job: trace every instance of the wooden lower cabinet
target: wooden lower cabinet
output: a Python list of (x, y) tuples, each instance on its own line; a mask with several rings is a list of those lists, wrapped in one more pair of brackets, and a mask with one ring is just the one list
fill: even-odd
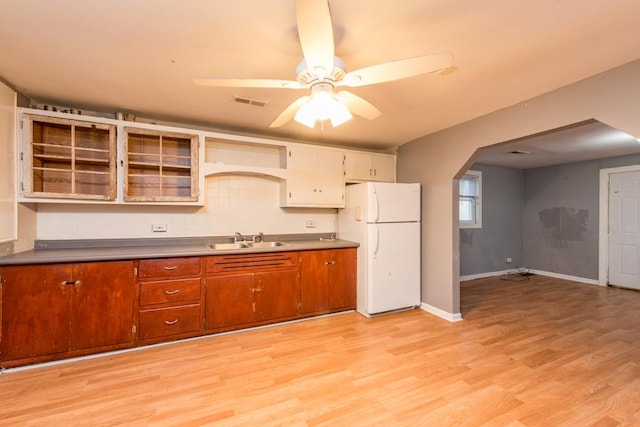
[[(3, 267), (0, 272), (3, 279), (2, 320), (2, 340), (0, 344), (0, 361), (14, 361), (20, 364), (60, 358), (89, 353), (95, 351), (128, 347), (133, 344), (133, 314), (135, 298), (134, 273), (133, 261), (41, 265), (24, 267)], [(9, 367), (11, 362), (2, 364)]]
[(297, 252), (287, 253), (242, 256), (234, 255), (230, 256), (210, 257), (207, 261), (207, 272), (212, 274), (206, 278), (206, 302), (205, 321), (206, 329), (210, 331), (228, 330), (296, 318), (299, 313), (299, 300), (300, 278), (298, 266), (299, 257)]
[(139, 280), (138, 321), (138, 340), (144, 344), (159, 342), (201, 335), (203, 328), (203, 312), (201, 268), (201, 257), (186, 257), (182, 258), (150, 259), (140, 261), (138, 274)]
[(356, 248), (351, 248), (330, 250), (306, 251), (301, 253), (301, 314), (317, 314), (341, 310), (354, 309), (356, 305)]
[(10, 367), (178, 339), (272, 323), (355, 308), (356, 270), (356, 248), (315, 251), (217, 255), (213, 256), (78, 263), (67, 263), (0, 267), (0, 367)]
[(290, 270), (270, 272), (260, 272), (255, 274), (255, 289), (254, 296), (256, 317), (259, 322), (295, 317), (299, 311), (299, 301), (300, 275), (298, 269)]
[(245, 273), (243, 274), (225, 275), (210, 277), (206, 277), (206, 282), (205, 325), (207, 330), (213, 330), (230, 328), (245, 325), (249, 325), (255, 322), (254, 299), (254, 273)]
[(166, 338), (174, 336), (193, 333), (201, 331), (201, 309), (200, 304), (191, 304), (189, 305), (181, 305), (172, 307), (141, 310), (139, 314), (139, 339), (144, 340), (152, 339), (161, 337)]

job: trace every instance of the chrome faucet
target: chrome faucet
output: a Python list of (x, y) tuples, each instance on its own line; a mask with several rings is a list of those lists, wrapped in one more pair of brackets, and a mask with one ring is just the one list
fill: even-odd
[(258, 234), (253, 236), (253, 242), (264, 242), (264, 236), (263, 232), (259, 232)]
[(237, 232), (235, 232), (234, 235), (234, 243), (242, 242), (246, 241), (246, 239), (241, 233)]

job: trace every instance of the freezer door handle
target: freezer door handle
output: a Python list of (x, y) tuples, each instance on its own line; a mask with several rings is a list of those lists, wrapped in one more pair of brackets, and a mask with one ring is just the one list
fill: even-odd
[(378, 222), (379, 216), (379, 202), (377, 194), (375, 190), (375, 186), (372, 192), (372, 199), (373, 209), (372, 222)]

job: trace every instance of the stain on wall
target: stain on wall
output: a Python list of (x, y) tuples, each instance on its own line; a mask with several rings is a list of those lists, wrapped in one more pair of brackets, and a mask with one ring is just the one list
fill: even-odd
[(555, 207), (539, 211), (539, 219), (544, 231), (544, 234), (552, 248), (566, 248), (571, 241), (583, 241), (583, 233), (587, 231), (589, 212), (587, 209), (578, 209), (563, 207)]

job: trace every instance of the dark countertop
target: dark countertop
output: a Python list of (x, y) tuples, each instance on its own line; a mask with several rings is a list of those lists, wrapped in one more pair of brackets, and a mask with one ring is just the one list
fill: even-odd
[(133, 239), (60, 240), (35, 241), (35, 249), (0, 257), (0, 265), (20, 265), (77, 262), (179, 257), (274, 252), (331, 249), (358, 247), (358, 243), (345, 240), (327, 238), (327, 234), (296, 234), (294, 235), (265, 235), (265, 241), (277, 241), (286, 242), (284, 246), (265, 248), (251, 248), (220, 250), (211, 249), (209, 245), (216, 243), (227, 243), (233, 241), (228, 237), (211, 236), (207, 237), (169, 238)]

